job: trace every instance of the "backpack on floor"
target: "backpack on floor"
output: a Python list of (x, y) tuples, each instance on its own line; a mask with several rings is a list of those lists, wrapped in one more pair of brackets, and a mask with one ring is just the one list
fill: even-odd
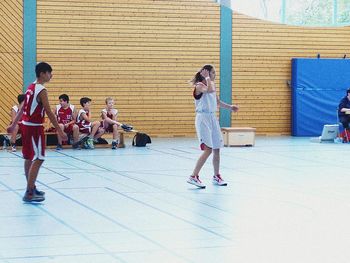
[(0, 146), (2, 147), (4, 144), (4, 142), (6, 146), (10, 146), (11, 145), (10, 140), (8, 136), (9, 135), (0, 135)]
[(96, 145), (97, 144), (108, 144), (108, 141), (106, 139), (102, 138), (98, 138), (97, 141)]
[(132, 146), (142, 147), (146, 146), (147, 143), (151, 143), (151, 137), (144, 133), (136, 133), (136, 134), (133, 139), (132, 144)]

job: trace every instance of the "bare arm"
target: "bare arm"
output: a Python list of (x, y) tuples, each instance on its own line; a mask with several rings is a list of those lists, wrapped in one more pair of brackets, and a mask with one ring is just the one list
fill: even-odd
[(85, 112), (84, 112), (80, 114), (80, 119), (81, 117), (83, 121), (84, 120), (87, 122), (91, 122), (89, 118)]
[(208, 89), (208, 93), (215, 92), (216, 88), (215, 83), (212, 81), (211, 80), (208, 76), (206, 79)]
[(210, 78), (209, 71), (205, 69), (202, 69), (200, 75), (204, 78), (206, 82), (207, 90), (208, 93), (215, 92), (216, 89), (215, 84)]
[(77, 114), (75, 107), (72, 113), (72, 120), (64, 125), (66, 127), (71, 126), (69, 125), (75, 124), (76, 120), (75, 122)]
[(16, 118), (17, 113), (16, 113), (14, 109), (11, 109), (11, 122), (13, 123), (15, 118)]
[(56, 108), (52, 108), (52, 112), (53, 112), (56, 118), (57, 120), (58, 118), (58, 117), (57, 113)]
[(116, 121), (117, 121), (117, 114), (113, 115), (113, 120)]
[(340, 112), (345, 112), (350, 111), (350, 108), (348, 108), (348, 100), (350, 99), (343, 98), (340, 102), (338, 107), (340, 110)]
[(78, 113), (76, 109), (75, 108), (74, 106), (74, 110), (72, 114), (72, 122), (71, 120), (70, 124), (75, 124), (76, 122), (77, 117)]
[(59, 133), (63, 140), (67, 140), (67, 136), (60, 128), (55, 115), (52, 111), (50, 107), (50, 106), (46, 89), (43, 89), (38, 95), (38, 101), (41, 102), (46, 112), (49, 119), (53, 125), (56, 129), (57, 132)]
[(118, 115), (113, 115), (113, 119), (109, 118), (105, 112), (102, 112), (102, 119), (106, 121), (108, 122), (106, 123), (113, 124), (118, 124), (116, 125), (121, 126), (122, 124), (116, 121), (116, 116)]
[(195, 87), (195, 95), (200, 95), (202, 93), (207, 93), (208, 91), (208, 87), (202, 83), (200, 82), (196, 84)]
[(350, 108), (340, 108), (342, 109), (339, 111), (344, 112), (350, 111)]
[(102, 119), (105, 120), (108, 118), (106, 113), (102, 111), (101, 114)]
[(7, 131), (8, 133), (12, 133), (16, 126), (18, 122), (22, 117), (23, 113), (23, 107), (21, 107), (21, 108), (17, 113), (14, 119), (13, 120), (12, 124), (9, 127), (8, 125)]
[[(11, 120), (13, 123), (17, 114), (14, 110), (15, 109), (11, 109)], [(23, 102), (19, 104), (18, 107), (18, 112), (23, 108), (24, 102)]]
[(231, 105), (224, 102), (220, 100), (218, 96), (217, 97), (217, 102), (221, 108), (223, 108), (233, 111), (233, 112), (237, 112), (239, 109), (238, 105)]

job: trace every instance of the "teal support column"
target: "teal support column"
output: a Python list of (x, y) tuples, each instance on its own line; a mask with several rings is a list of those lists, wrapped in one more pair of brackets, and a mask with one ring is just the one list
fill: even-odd
[(286, 0), (282, 0), (281, 11), (281, 23), (284, 24), (286, 23)]
[(335, 27), (338, 23), (338, 0), (333, 0), (333, 24)]
[[(220, 34), (220, 100), (229, 104), (232, 104), (232, 10), (227, 7), (222, 5), (221, 8)], [(231, 127), (231, 111), (224, 109), (220, 109), (220, 123), (221, 127)]]
[(36, 79), (35, 72), (36, 59), (37, 55), (36, 50), (36, 19), (37, 5), (36, 0), (23, 0), (23, 91), (25, 91), (28, 85)]

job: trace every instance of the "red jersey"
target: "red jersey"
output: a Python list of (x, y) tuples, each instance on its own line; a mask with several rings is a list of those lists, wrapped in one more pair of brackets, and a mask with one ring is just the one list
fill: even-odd
[(35, 82), (28, 86), (25, 96), (26, 96), (23, 107), (23, 113), (22, 122), (24, 125), (31, 126), (42, 126), (45, 120), (44, 115), (45, 117), (45, 111), (42, 104), (37, 102), (38, 96), (38, 94), (46, 88), (42, 85)]
[(113, 120), (114, 119), (114, 115), (115, 117), (118, 113), (118, 110), (116, 109), (111, 109), (109, 112), (107, 109), (103, 109), (101, 112), (101, 113), (105, 113), (107, 117)]
[(58, 123), (66, 124), (72, 121), (73, 120), (74, 106), (75, 105), (69, 105), (69, 107), (65, 109), (60, 105), (56, 105), (56, 114)]

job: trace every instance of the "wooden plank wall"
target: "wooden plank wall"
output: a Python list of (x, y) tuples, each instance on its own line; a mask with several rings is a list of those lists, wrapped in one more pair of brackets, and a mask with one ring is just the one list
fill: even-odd
[(3, 131), (5, 130), (10, 121), (10, 110), (13, 105), (17, 103), (17, 95), (22, 92), (23, 74), (23, 61), (22, 57), (23, 51), (23, 21), (22, 9), (23, 11), (22, 1), (14, 0), (7, 0), (5, 1), (0, 1), (0, 78), (0, 130)]
[(37, 41), (38, 61), (46, 61), (53, 65), (54, 77), (49, 86), (51, 104), (56, 102), (60, 93), (68, 93), (72, 98), (72, 102), (77, 105), (80, 97), (87, 96), (93, 99), (93, 118), (98, 119), (106, 96), (114, 96), (119, 113), (119, 120), (134, 125), (137, 129), (155, 136), (193, 136), (195, 132), (194, 127), (194, 108), (191, 88), (188, 83), (196, 71), (205, 63), (215, 64), (220, 75), (220, 6), (210, 0), (131, 0), (38, 0), (37, 23)]
[[(190, 88), (187, 83), (196, 69), (205, 63), (214, 63), (220, 75), (219, 61), (220, 51), (220, 7), (209, 0), (184, 0), (178, 1), (154, 0), (139, 0), (131, 2), (126, 0), (76, 0), (68, 1), (38, 0), (38, 61), (47, 61), (54, 66), (54, 78), (48, 87), (51, 91), (50, 100), (54, 104), (58, 95), (65, 92), (71, 95), (73, 104), (78, 104), (78, 99), (82, 96), (90, 96), (95, 102), (93, 109), (96, 119), (106, 96), (115, 96), (120, 115), (120, 120), (132, 124), (139, 129), (156, 136), (189, 136), (194, 134), (194, 114)], [(290, 134), (291, 92), (285, 81), (290, 80), (290, 58), (295, 57), (315, 57), (318, 52), (323, 57), (342, 57), (345, 53), (350, 54), (349, 49), (350, 32), (349, 27), (339, 28), (302, 28), (271, 23), (235, 13), (233, 17), (233, 101), (241, 106), (240, 112), (232, 117), (233, 126), (254, 126), (260, 134)], [(9, 0), (0, 2), (1, 19), (0, 24), (0, 93), (5, 96), (0, 96), (0, 129), (4, 130), (10, 120), (8, 113), (22, 89), (22, 55), (23, 51), (22, 1)]]
[(232, 94), (234, 102), (240, 105), (240, 112), (232, 116), (232, 126), (249, 126), (256, 127), (259, 134), (291, 134), (291, 91), (285, 82), (291, 78), (291, 57), (316, 57), (319, 52), (323, 58), (329, 57), (342, 58), (344, 54), (350, 54), (350, 27), (328, 28), (311, 28), (290, 26), (272, 23), (252, 18), (238, 13), (233, 13), (233, 55), (232, 59), (233, 67)]

